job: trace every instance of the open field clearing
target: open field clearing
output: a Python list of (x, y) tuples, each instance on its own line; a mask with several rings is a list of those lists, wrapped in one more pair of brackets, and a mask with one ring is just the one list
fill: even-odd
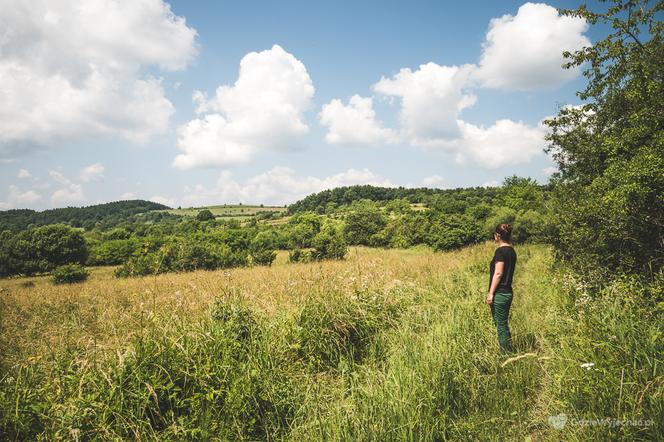
[(217, 217), (235, 217), (240, 218), (249, 217), (261, 212), (287, 212), (286, 208), (282, 206), (268, 206), (246, 205), (233, 205), (229, 204), (225, 205), (210, 206), (191, 208), (184, 208), (165, 210), (165, 212), (177, 215), (195, 217), (201, 210), (205, 209), (209, 210)]
[[(486, 267), (494, 246), (483, 244), (450, 253), (434, 253), (426, 248), (399, 250), (351, 248), (347, 260), (288, 265), (282, 252), (273, 266), (175, 274), (123, 280), (114, 279), (111, 268), (95, 268), (88, 282), (70, 286), (52, 286), (45, 277), (1, 280), (2, 371), (0, 389), (2, 439), (277, 440), (524, 440), (585, 440), (610, 437), (647, 440), (662, 432), (663, 394), (661, 323), (621, 301), (620, 290), (581, 306), (568, 305), (566, 293), (576, 289), (552, 272), (550, 248), (536, 245), (520, 246), (511, 327), (518, 355), (500, 356), (486, 304)], [(645, 419), (647, 425), (618, 427), (571, 425), (555, 430), (548, 419), (561, 413), (572, 419), (615, 418)]]
[[(4, 307), (12, 310), (3, 310), (3, 333), (11, 333), (14, 347), (19, 357), (28, 357), (51, 348), (54, 341), (65, 344), (82, 340), (113, 349), (124, 346), (146, 315), (179, 317), (183, 320), (196, 320), (206, 317), (211, 304), (218, 297), (229, 293), (238, 296), (251, 307), (269, 314), (287, 311), (300, 304), (305, 297), (335, 292), (350, 296), (358, 290), (381, 290), (406, 283), (413, 285), (425, 274), (433, 276), (461, 266), (466, 254), (479, 252), (470, 248), (464, 255), (433, 254), (426, 248), (406, 250), (380, 250), (369, 248), (352, 248), (347, 260), (304, 264), (287, 264), (287, 253), (280, 252), (274, 266), (158, 275), (154, 277), (122, 279), (115, 278), (111, 267), (94, 268), (89, 280), (83, 284), (54, 286), (48, 277), (19, 278), (0, 281), (0, 288)], [(62, 311), (65, 321), (52, 321), (48, 319)], [(30, 323), (13, 321), (18, 318), (30, 318)], [(13, 310), (17, 316), (9, 314)], [(32, 352), (23, 349), (32, 348)]]

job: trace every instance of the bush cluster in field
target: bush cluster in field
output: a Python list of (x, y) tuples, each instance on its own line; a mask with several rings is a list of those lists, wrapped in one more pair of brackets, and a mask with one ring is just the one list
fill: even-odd
[[(96, 266), (121, 265), (116, 274), (120, 277), (255, 265), (271, 265), (278, 249), (291, 251), (291, 262), (344, 258), (348, 245), (401, 248), (424, 244), (441, 251), (459, 248), (489, 238), (492, 227), (499, 222), (515, 223), (517, 242), (539, 242), (547, 239), (551, 231), (546, 215), (546, 201), (550, 196), (548, 190), (530, 179), (511, 177), (499, 188), (481, 188), (444, 190), (422, 189), (386, 189), (368, 186), (357, 186), (322, 192), (305, 199), (303, 204), (293, 204), (292, 214), (285, 222), (274, 224), (259, 221), (261, 212), (244, 223), (234, 220), (217, 220), (210, 210), (201, 210), (196, 217), (156, 216), (162, 213), (148, 212), (145, 217), (130, 216), (125, 222), (103, 223), (81, 230), (61, 224), (39, 227), (30, 227), (17, 232), (7, 230), (0, 233), (0, 276), (37, 274), (48, 272), (63, 264), (76, 263)], [(89, 217), (95, 206), (81, 209), (81, 216)], [(128, 211), (138, 210), (137, 202), (128, 202)], [(421, 210), (410, 205), (414, 201), (422, 202)], [(351, 200), (355, 194), (369, 199)], [(108, 212), (107, 205), (101, 205), (102, 213)], [(302, 211), (314, 204), (314, 210)]]
[(52, 280), (54, 284), (68, 284), (86, 281), (89, 275), (89, 271), (79, 264), (66, 264), (55, 269), (52, 273)]

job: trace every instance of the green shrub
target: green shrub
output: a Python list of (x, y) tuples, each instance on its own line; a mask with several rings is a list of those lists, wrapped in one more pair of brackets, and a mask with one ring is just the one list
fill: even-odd
[(225, 297), (217, 297), (214, 302), (211, 311), (211, 318), (219, 324), (221, 324), (228, 333), (237, 340), (248, 340), (257, 328), (257, 323), (252, 312), (245, 304), (238, 300), (230, 300)]
[(89, 275), (89, 271), (79, 264), (67, 264), (57, 267), (52, 273), (52, 282), (55, 284), (68, 284), (86, 281)]
[(546, 242), (551, 240), (553, 235), (553, 225), (551, 221), (551, 217), (533, 210), (530, 210), (519, 213), (513, 225), (513, 239), (516, 243), (533, 242)]
[(299, 248), (295, 248), (289, 252), (289, 262), (293, 263), (304, 262), (309, 262), (311, 259), (311, 255), (309, 251), (306, 251)]
[(276, 233), (272, 230), (259, 232), (253, 239), (250, 244), (250, 254), (253, 264), (270, 266), (276, 258), (275, 246), (278, 240)]
[(345, 219), (344, 232), (344, 236), (347, 242), (352, 245), (373, 245), (371, 240), (372, 236), (378, 233), (384, 228), (387, 223), (387, 218), (372, 202), (367, 202), (362, 205), (357, 205), (352, 208), (353, 211), (348, 214)]
[(288, 230), (287, 228), (289, 246), (295, 248), (302, 248), (311, 247), (311, 243), (315, 235), (320, 231), (321, 223), (321, 217), (311, 213), (304, 213), (293, 216), (288, 222)]
[(259, 265), (269, 266), (273, 263), (276, 258), (276, 252), (272, 250), (255, 250), (251, 252), (252, 263)]
[(196, 216), (196, 220), (201, 221), (205, 221), (214, 220), (215, 218), (214, 214), (209, 210), (208, 209), (204, 209), (204, 210), (199, 211)]
[(116, 239), (106, 240), (102, 242), (91, 244), (90, 251), (87, 261), (88, 265), (116, 265), (121, 264), (129, 258), (140, 245), (139, 241), (134, 238), (132, 239)]
[(459, 248), (480, 241), (483, 237), (481, 228), (478, 223), (467, 215), (446, 215), (439, 215), (432, 219), (431, 229), (429, 233), (428, 244), (438, 251), (444, 251)]
[(247, 264), (247, 253), (242, 251), (234, 252), (229, 245), (184, 238), (174, 238), (161, 245), (159, 249), (153, 251), (149, 248), (138, 251), (114, 272), (116, 277), (131, 277), (172, 272), (180, 272), (198, 270), (210, 270), (243, 266)]
[(339, 228), (329, 224), (321, 228), (320, 232), (314, 237), (312, 243), (313, 249), (311, 253), (311, 257), (316, 260), (331, 259), (344, 259), (348, 248), (345, 240)]
[(84, 264), (88, 254), (88, 247), (81, 231), (65, 225), (55, 224), (24, 230), (14, 235), (9, 232), (3, 232), (0, 244), (0, 276), (5, 276), (22, 274), (27, 275), (48, 272), (61, 265), (72, 263)]

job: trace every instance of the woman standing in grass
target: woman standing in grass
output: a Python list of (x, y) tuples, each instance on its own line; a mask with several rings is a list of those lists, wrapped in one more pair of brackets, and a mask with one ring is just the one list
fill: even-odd
[(516, 253), (511, 244), (512, 225), (508, 224), (498, 224), (495, 229), (494, 238), (498, 245), (490, 264), (490, 276), (489, 289), (486, 300), (486, 303), (490, 305), (492, 317), (497, 329), (498, 339), (500, 346), (502, 352), (512, 352), (512, 342), (508, 324), (509, 312), (513, 297), (512, 288), (512, 283), (517, 257)]

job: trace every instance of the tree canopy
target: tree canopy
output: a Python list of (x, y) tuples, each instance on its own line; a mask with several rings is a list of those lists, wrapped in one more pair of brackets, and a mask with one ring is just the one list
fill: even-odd
[(664, 123), (664, 45), (662, 41), (663, 22), (657, 19), (664, 6), (664, 2), (635, 1), (615, 1), (603, 12), (594, 12), (581, 5), (578, 9), (560, 11), (565, 15), (582, 17), (592, 24), (602, 23), (609, 24), (612, 30), (609, 35), (592, 46), (566, 55), (570, 61), (565, 67), (586, 66), (587, 87), (577, 95), (585, 102), (580, 106), (563, 108), (556, 117), (546, 122), (551, 128), (548, 151), (556, 161), (559, 171), (554, 175), (557, 237), (556, 246), (560, 256), (574, 263), (579, 270), (599, 273), (603, 277), (613, 273), (657, 273), (664, 263), (664, 135), (662, 131)]

